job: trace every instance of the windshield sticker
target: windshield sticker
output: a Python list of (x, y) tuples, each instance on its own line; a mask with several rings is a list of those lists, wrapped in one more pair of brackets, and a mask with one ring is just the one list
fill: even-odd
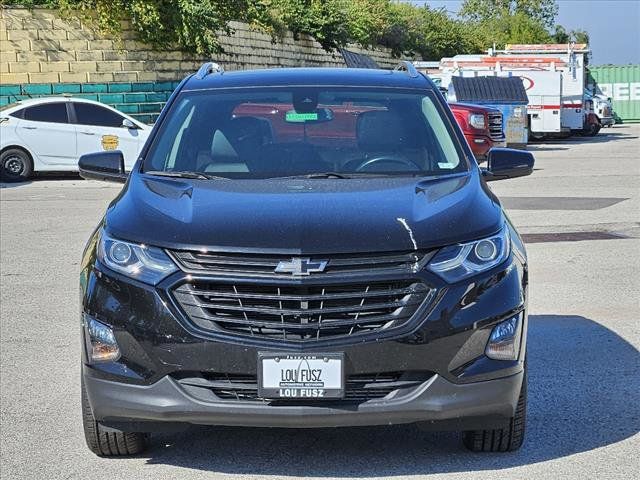
[(318, 119), (318, 112), (308, 113), (299, 113), (291, 111), (286, 112), (286, 118), (285, 116), (287, 122), (296, 122), (317, 121)]
[(456, 165), (449, 163), (444, 163), (438, 162), (438, 164), (439, 168), (446, 169), (453, 169), (457, 166)]

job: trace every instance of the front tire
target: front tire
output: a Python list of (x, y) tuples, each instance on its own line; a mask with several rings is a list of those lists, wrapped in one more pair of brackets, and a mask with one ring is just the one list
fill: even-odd
[(81, 388), (81, 396), (82, 418), (85, 438), (88, 448), (95, 454), (102, 457), (111, 457), (133, 455), (141, 453), (147, 448), (148, 442), (148, 435), (137, 432), (123, 432), (105, 429), (100, 423), (96, 421), (93, 414), (83, 382)]
[(545, 140), (547, 137), (545, 133), (541, 132), (535, 132), (530, 130), (529, 132), (529, 136), (532, 140), (540, 142), (541, 141)]
[(10, 182), (17, 182), (29, 180), (33, 172), (33, 162), (29, 154), (25, 151), (19, 148), (9, 148), (0, 153), (0, 178), (5, 181)]
[(596, 136), (599, 132), (601, 128), (602, 127), (598, 124), (590, 124), (587, 128), (586, 135), (591, 137)]
[(518, 450), (522, 445), (525, 437), (526, 417), (527, 395), (527, 374), (525, 367), (523, 381), (514, 416), (510, 420), (507, 427), (496, 429), (467, 431), (463, 433), (463, 442), (467, 449), (476, 452), (506, 452)]

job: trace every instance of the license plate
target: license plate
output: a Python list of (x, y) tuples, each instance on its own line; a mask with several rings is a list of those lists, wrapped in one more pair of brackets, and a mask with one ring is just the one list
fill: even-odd
[(313, 400), (327, 398), (342, 398), (344, 394), (344, 357), (342, 353), (336, 354), (288, 354), (258, 353), (258, 385), (259, 395), (264, 398), (283, 399)]

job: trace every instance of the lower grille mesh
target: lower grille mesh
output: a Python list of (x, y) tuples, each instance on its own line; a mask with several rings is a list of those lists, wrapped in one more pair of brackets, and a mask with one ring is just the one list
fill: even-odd
[(301, 285), (277, 286), (258, 284), (238, 284), (203, 281), (193, 281), (180, 286), (173, 291), (174, 297), (194, 323), (204, 329), (257, 337), (265, 337), (295, 341), (309, 341), (386, 329), (402, 325), (408, 321), (432, 292), (424, 283), (407, 281), (314, 286)]
[[(415, 372), (391, 372), (349, 375), (346, 380), (345, 387), (345, 397), (336, 401), (359, 402), (384, 398), (397, 391), (406, 391), (420, 385), (434, 375), (432, 372)], [(219, 399), (237, 401), (266, 401), (258, 395), (257, 377), (252, 375), (198, 372), (196, 377), (188, 373), (180, 375), (178, 382), (188, 390), (199, 389), (205, 389), (216, 395)], [(288, 400), (271, 400), (271, 402), (284, 403), (301, 402), (301, 400)], [(328, 400), (318, 400), (319, 403), (326, 403)]]

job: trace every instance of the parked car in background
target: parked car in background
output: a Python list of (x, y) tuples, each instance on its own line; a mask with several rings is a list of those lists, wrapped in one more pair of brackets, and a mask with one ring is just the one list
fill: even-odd
[(494, 147), (505, 147), (505, 137), (503, 129), (503, 115), (498, 109), (494, 108), (471, 104), (454, 102), (448, 104), (470, 147), (477, 161), (480, 162), (486, 160), (489, 150)]
[(29, 178), (33, 173), (48, 171), (78, 171), (78, 158), (84, 154), (107, 150), (121, 150), (124, 156), (125, 164), (129, 169), (134, 163), (152, 128), (109, 106), (90, 100), (58, 96), (22, 101), (3, 107), (0, 111), (0, 175), (4, 181), (20, 181)]
[[(528, 101), (527, 93), (520, 77), (474, 76), (470, 77), (452, 76), (446, 97), (449, 102), (458, 102), (497, 109), (502, 115), (502, 129), (507, 147), (524, 149), (528, 141), (528, 125), (526, 112)], [(497, 122), (495, 122), (490, 126), (497, 127)], [(491, 120), (493, 116), (489, 114)]]

